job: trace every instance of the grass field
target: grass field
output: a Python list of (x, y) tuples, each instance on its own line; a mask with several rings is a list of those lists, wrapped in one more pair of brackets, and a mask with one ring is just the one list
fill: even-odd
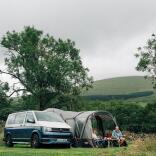
[(76, 148), (66, 149), (56, 148), (58, 149), (51, 148), (47, 148), (33, 149), (29, 147), (31, 146), (25, 145), (26, 146), (20, 145), (16, 146), (12, 148), (8, 148), (2, 145), (0, 147), (0, 156), (43, 156), (156, 156), (156, 140), (152, 140), (148, 138), (143, 141), (139, 140), (137, 140), (135, 141), (130, 144), (129, 147), (122, 147), (100, 148)]
[(4, 144), (2, 140), (3, 136), (2, 128), (0, 128), (0, 156), (156, 156), (156, 137), (151, 137), (151, 136), (144, 139), (143, 141), (138, 139), (136, 141), (130, 142), (128, 147), (123, 147), (99, 148), (72, 148), (68, 149), (47, 147), (46, 148), (44, 147), (37, 149), (33, 149), (28, 145), (16, 145), (12, 148), (8, 148), (4, 146)]
[(52, 148), (44, 149), (45, 148), (37, 149), (32, 149), (29, 147), (23, 146), (11, 148), (8, 149), (8, 148), (2, 146), (1, 148), (0, 146), (0, 156), (32, 156), (32, 155), (35, 156), (68, 156), (94, 156), (111, 155), (116, 155), (121, 150), (118, 148), (102, 149), (84, 148), (80, 148), (62, 149), (50, 149)]
[(136, 92), (153, 91), (152, 84), (149, 80), (145, 80), (144, 77), (140, 76), (129, 76), (127, 77), (119, 77), (115, 78), (107, 79), (96, 81), (94, 83), (93, 88), (88, 91), (83, 94), (85, 95), (113, 95), (128, 94)]

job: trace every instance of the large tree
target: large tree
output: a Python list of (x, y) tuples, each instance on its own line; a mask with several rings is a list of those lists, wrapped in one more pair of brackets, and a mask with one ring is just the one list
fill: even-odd
[(76, 96), (80, 95), (82, 89), (89, 89), (92, 85), (92, 78), (88, 76), (88, 69), (83, 66), (79, 53), (79, 49), (75, 48), (75, 43), (69, 39), (65, 40), (60, 39), (56, 39), (48, 34), (45, 34), (41, 31), (33, 27), (25, 27), (23, 31), (19, 32), (14, 31), (5, 33), (7, 34), (2, 38), (1, 45), (7, 49), (8, 56), (5, 60), (5, 64), (7, 67), (7, 71), (1, 71), (1, 73), (11, 75), (15, 79), (19, 81), (20, 85), (15, 85), (13, 93), (21, 91), (24, 95), (29, 94), (33, 96), (37, 100), (39, 109), (42, 110), (46, 108), (49, 102), (53, 99), (57, 99), (57, 102), (60, 98), (65, 97)]
[(140, 47), (139, 46), (138, 51), (135, 55), (139, 60), (139, 61), (136, 68), (139, 71), (141, 71), (146, 73), (145, 78), (148, 78), (152, 80), (153, 86), (155, 89), (156, 87), (156, 38), (155, 34), (152, 34), (152, 35), (144, 47)]

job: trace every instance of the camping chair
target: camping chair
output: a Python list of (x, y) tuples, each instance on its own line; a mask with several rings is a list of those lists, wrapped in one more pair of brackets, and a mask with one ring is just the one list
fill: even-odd
[(105, 139), (92, 139), (93, 145), (94, 147), (103, 148), (108, 146), (108, 141)]
[(117, 139), (111, 138), (111, 146), (114, 147), (120, 147), (120, 144)]
[(111, 138), (111, 145), (112, 147), (116, 147), (127, 146), (127, 142), (125, 140), (121, 143), (122, 142), (118, 142), (118, 140), (114, 138)]
[(120, 144), (119, 144), (117, 139), (113, 138), (111, 133), (107, 133), (105, 136), (106, 139), (108, 143), (107, 142), (107, 147), (120, 147)]

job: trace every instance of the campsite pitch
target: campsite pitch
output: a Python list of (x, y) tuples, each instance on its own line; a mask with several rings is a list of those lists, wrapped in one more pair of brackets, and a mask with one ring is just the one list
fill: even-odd
[(121, 150), (118, 148), (103, 149), (89, 148), (80, 148), (62, 149), (53, 149), (49, 148), (33, 149), (28, 146), (23, 146), (11, 148), (7, 148), (3, 146), (1, 146), (0, 149), (0, 156), (33, 156), (98, 156), (113, 155), (117, 155), (115, 154)]
[(33, 149), (28, 145), (16, 145), (12, 148), (8, 148), (4, 146), (3, 141), (2, 143), (0, 139), (0, 156), (156, 156), (156, 141), (155, 137), (146, 137), (148, 138), (144, 138), (144, 140), (137, 139), (137, 140), (131, 142), (128, 147), (124, 147), (102, 148), (72, 148), (68, 149), (58, 148), (45, 148)]
[(109, 148), (79, 148), (63, 149), (59, 148), (57, 149), (51, 148), (47, 148), (33, 149), (29, 147), (31, 146), (24, 146), (20, 145), (16, 146), (13, 148), (8, 148), (2, 145), (0, 147), (0, 156), (42, 156), (156, 156), (156, 150), (155, 145), (156, 147), (156, 141), (154, 140), (153, 139), (150, 143), (148, 139), (145, 139), (145, 141), (141, 141), (137, 140), (132, 143), (129, 147), (125, 147), (117, 148), (119, 147)]

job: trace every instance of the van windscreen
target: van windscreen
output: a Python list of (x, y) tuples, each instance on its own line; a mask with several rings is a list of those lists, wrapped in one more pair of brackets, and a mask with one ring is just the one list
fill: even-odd
[(38, 111), (34, 112), (38, 121), (42, 121), (55, 122), (64, 122), (64, 121), (60, 116), (53, 112), (36, 112)]

